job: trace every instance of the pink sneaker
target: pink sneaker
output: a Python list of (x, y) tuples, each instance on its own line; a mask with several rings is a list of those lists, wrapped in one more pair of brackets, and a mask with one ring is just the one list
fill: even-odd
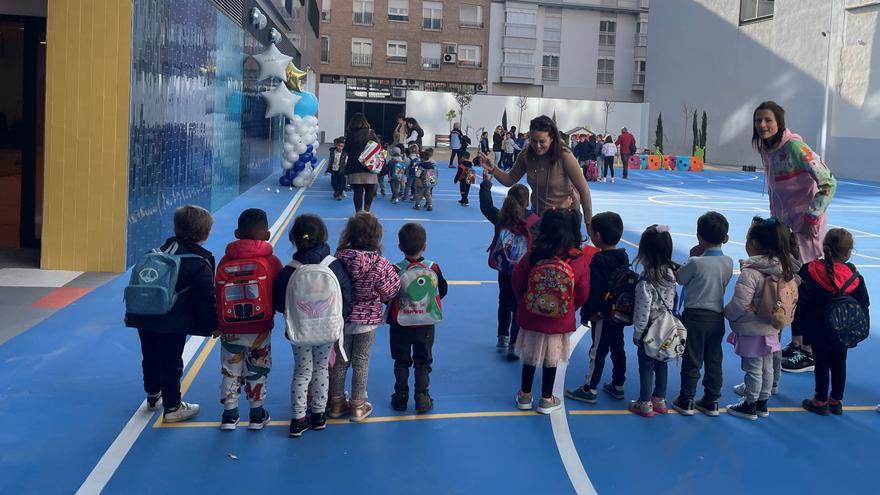
[(629, 409), (630, 412), (644, 417), (653, 417), (654, 415), (653, 407), (651, 401), (640, 401), (634, 400), (630, 402)]
[(651, 401), (653, 412), (660, 414), (667, 414), (669, 410), (666, 399), (664, 398), (652, 397)]

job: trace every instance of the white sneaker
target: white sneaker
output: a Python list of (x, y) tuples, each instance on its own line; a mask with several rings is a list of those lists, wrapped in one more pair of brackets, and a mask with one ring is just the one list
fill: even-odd
[(615, 178), (613, 176), (611, 179), (612, 184), (613, 183), (615, 182)]
[(537, 411), (541, 414), (549, 414), (561, 408), (562, 406), (562, 401), (557, 397), (553, 396), (550, 398), (541, 398), (538, 404)]
[[(746, 392), (744, 382), (734, 386), (733, 390), (738, 396), (745, 397)], [(771, 395), (776, 395), (779, 393), (779, 389), (778, 385), (774, 385), (771, 389)]]
[(163, 422), (170, 423), (185, 421), (194, 417), (199, 413), (200, 407), (198, 404), (193, 404), (182, 402), (174, 411), (166, 411), (163, 416)]

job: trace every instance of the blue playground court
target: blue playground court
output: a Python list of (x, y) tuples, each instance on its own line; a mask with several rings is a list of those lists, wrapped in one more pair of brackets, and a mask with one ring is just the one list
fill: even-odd
[[(184, 400), (201, 404), (201, 414), (191, 422), (165, 425), (160, 414), (147, 411), (142, 388), (139, 345), (136, 332), (123, 326), (122, 292), (129, 274), (120, 275), (0, 346), (0, 477), (0, 493), (217, 493), (502, 494), (748, 493), (876, 493), (879, 464), (880, 416), (875, 411), (880, 395), (876, 364), (880, 355), (880, 330), (850, 353), (844, 416), (820, 417), (800, 409), (801, 400), (813, 396), (813, 374), (784, 374), (769, 417), (752, 423), (723, 414), (718, 418), (672, 414), (645, 419), (626, 412), (627, 403), (603, 394), (594, 406), (566, 400), (563, 409), (546, 417), (514, 406), (521, 366), (496, 351), (497, 274), (487, 266), (485, 252), (494, 231), (479, 212), (476, 186), (470, 191), (471, 207), (462, 208), (451, 170), (441, 161), (433, 212), (414, 211), (408, 201), (395, 205), (378, 195), (372, 208), (384, 225), (384, 255), (398, 262), (397, 231), (407, 221), (421, 221), (428, 231), (428, 257), (438, 262), (451, 286), (444, 302), (444, 322), (437, 328), (431, 389), (436, 408), (429, 414), (397, 413), (389, 406), (394, 380), (386, 326), (380, 327), (370, 363), (369, 398), (376, 410), (363, 425), (333, 420), (325, 431), (307, 431), (301, 439), (288, 439), (292, 353), (278, 315), (273, 338), (273, 362), (265, 405), (273, 420), (264, 431), (219, 432), (219, 347), (216, 340), (192, 337), (185, 348)], [(668, 223), (674, 236), (676, 259), (683, 262), (695, 241), (696, 218), (709, 209), (722, 212), (731, 223), (730, 242), (724, 250), (736, 260), (746, 257), (743, 242), (752, 215), (769, 215), (762, 173), (632, 171), (628, 180), (591, 184), (594, 213), (612, 210), (624, 217), (624, 242), (632, 259), (641, 230), (653, 223)], [(333, 201), (329, 176), (322, 176), (309, 189), (277, 189), (277, 176), (270, 177), (216, 211), (214, 228), (206, 247), (219, 256), (232, 237), (239, 211), (249, 207), (263, 208), (269, 214), (277, 256), (286, 263), (293, 253), (286, 231), (297, 213), (317, 213), (327, 222), (334, 250), (345, 219), (354, 211), (350, 200)], [(848, 228), (856, 238), (854, 258), (873, 294), (880, 294), (880, 184), (841, 180), (829, 211), (829, 224)], [(589, 334), (583, 326), (574, 334), (572, 359), (557, 375), (556, 394), (582, 383), (588, 363)], [(730, 388), (742, 380), (740, 361), (725, 343), (723, 406), (739, 399)], [(638, 378), (635, 348), (628, 343), (627, 402), (638, 394)], [(678, 394), (680, 368), (669, 366), (669, 401)], [(500, 205), (506, 188), (495, 184), (495, 203)], [(880, 309), (874, 304), (874, 321), (880, 321)]]

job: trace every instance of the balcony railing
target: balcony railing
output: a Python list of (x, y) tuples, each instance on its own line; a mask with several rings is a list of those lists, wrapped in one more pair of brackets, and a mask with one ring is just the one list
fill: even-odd
[(502, 77), (527, 78), (529, 79), (534, 77), (534, 66), (531, 65), (519, 64), (504, 63), (502, 67)]
[(458, 65), (461, 67), (476, 68), (480, 68), (482, 65), (481, 61), (467, 60), (458, 59)]
[(426, 57), (422, 57), (421, 62), (422, 68), (427, 69), (440, 69), (442, 60), (439, 58)]
[(373, 25), (373, 12), (353, 12), (352, 19), (353, 24), (364, 25)]
[(372, 66), (372, 54), (364, 54), (352, 53), (352, 60), (351, 62), (353, 66)]
[(646, 34), (637, 34), (636, 37), (636, 46), (643, 47), (647, 46), (648, 42), (648, 35)]
[(533, 25), (521, 24), (505, 23), (505, 36), (536, 39), (536, 27)]
[(645, 86), (646, 74), (645, 72), (635, 72), (634, 75), (634, 86)]
[(402, 64), (406, 64), (408, 60), (408, 56), (388, 56), (387, 58), (387, 62), (389, 63)]
[(616, 42), (616, 33), (600, 33), (599, 38), (599, 46), (615, 46)]
[(322, 10), (321, 13), (321, 18), (322, 22), (331, 22), (331, 11), (329, 10)]
[(422, 27), (426, 30), (434, 30), (438, 31), (442, 29), (442, 18), (424, 17)]
[(473, 28), (483, 28), (485, 24), (481, 21), (473, 20), (460, 20), (460, 27)]
[(542, 67), (542, 80), (547, 81), (559, 81), (559, 67)]

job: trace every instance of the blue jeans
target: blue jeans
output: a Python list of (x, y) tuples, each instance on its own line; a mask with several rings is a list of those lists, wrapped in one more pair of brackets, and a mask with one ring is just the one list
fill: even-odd
[(410, 197), (414, 196), (415, 192), (414, 189), (415, 177), (411, 176), (408, 176), (405, 185), (402, 199), (403, 200), (409, 199)]
[(646, 355), (644, 348), (644, 344), (640, 344), (638, 348), (638, 358), (640, 381), (640, 401), (650, 401), (652, 397), (665, 398), (667, 389), (667, 379), (668, 363), (654, 359)]

